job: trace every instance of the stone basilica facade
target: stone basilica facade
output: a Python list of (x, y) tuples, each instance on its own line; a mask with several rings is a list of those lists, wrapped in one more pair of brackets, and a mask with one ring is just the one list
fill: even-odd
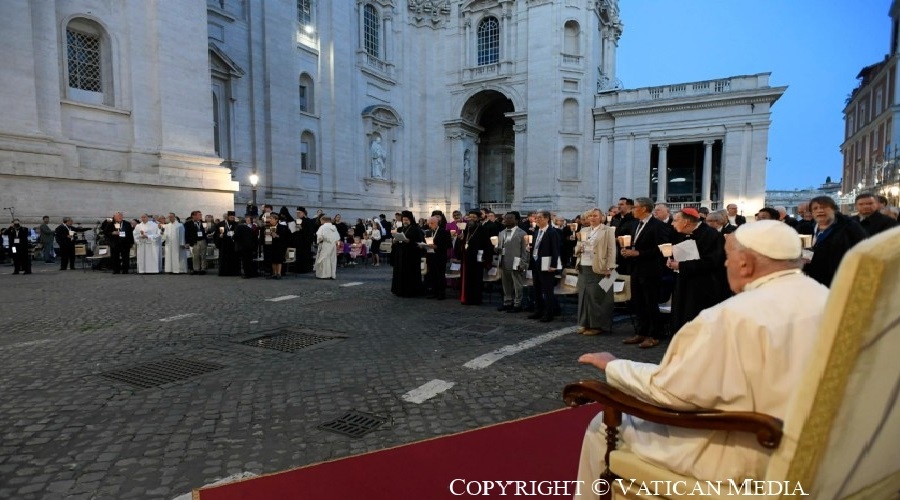
[[(182, 1), (6, 0), (0, 4), (0, 25), (12, 46), (0, 71), (8, 96), (0, 122), (0, 203), (28, 218), (43, 215), (94, 218), (122, 209), (130, 218), (144, 211), (186, 213), (193, 208), (216, 214), (235, 208), (242, 213), (255, 194), (258, 203), (316, 208), (353, 217), (411, 208), (416, 214), (491, 204), (499, 210), (549, 208), (570, 216), (594, 205), (606, 207), (620, 196), (647, 196), (675, 203), (715, 205), (737, 201), (753, 211), (763, 204), (770, 108), (786, 88), (769, 86), (769, 74), (726, 77), (719, 80), (624, 90), (616, 77), (616, 51), (623, 28), (616, 0), (186, 0)], [(260, 179), (255, 190), (248, 181), (254, 172)]]

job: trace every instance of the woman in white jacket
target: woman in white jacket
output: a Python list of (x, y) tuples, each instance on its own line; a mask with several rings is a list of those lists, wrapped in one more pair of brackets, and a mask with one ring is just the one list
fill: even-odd
[(608, 290), (600, 286), (600, 281), (611, 274), (616, 265), (615, 229), (604, 224), (604, 215), (599, 208), (594, 208), (583, 215), (582, 219), (589, 224), (579, 232), (575, 252), (577, 257), (578, 277), (578, 333), (585, 335), (596, 335), (602, 333), (611, 333), (614, 305), (614, 291), (611, 286)]

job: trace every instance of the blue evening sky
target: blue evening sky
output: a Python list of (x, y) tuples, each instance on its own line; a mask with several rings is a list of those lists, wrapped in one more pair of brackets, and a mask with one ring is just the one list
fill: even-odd
[(843, 129), (843, 110), (846, 98), (858, 83), (856, 76), (863, 67), (881, 61), (890, 48), (890, 0), (855, 0), (851, 2), (830, 0), (619, 0), (620, 14), (624, 27), (618, 50), (617, 75), (626, 88), (672, 84), (771, 71), (770, 86), (790, 86), (772, 108), (772, 125), (770, 129), (767, 180), (767, 189), (793, 189), (821, 185), (829, 175), (836, 181), (841, 177)]

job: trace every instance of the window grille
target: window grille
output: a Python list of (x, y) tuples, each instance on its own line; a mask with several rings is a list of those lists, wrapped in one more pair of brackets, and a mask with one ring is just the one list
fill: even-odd
[(67, 28), (67, 54), (69, 87), (94, 92), (102, 92), (101, 43), (100, 37), (72, 30)]
[(499, 32), (499, 21), (494, 17), (488, 17), (479, 24), (477, 32), (477, 50), (478, 66), (480, 66), (499, 63), (499, 43), (500, 39)]
[(302, 26), (310, 26), (312, 23), (312, 0), (298, 0), (297, 4), (298, 10), (298, 23)]
[(380, 57), (380, 25), (379, 14), (373, 5), (367, 4), (364, 11), (364, 50), (370, 55), (376, 57)]

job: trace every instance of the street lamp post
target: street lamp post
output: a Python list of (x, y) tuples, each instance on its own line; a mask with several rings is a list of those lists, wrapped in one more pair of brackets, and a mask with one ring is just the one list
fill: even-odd
[(251, 203), (253, 211), (257, 210), (257, 185), (259, 181), (259, 176), (254, 172), (249, 176), (249, 180), (251, 184), (252, 190), (252, 199)]

